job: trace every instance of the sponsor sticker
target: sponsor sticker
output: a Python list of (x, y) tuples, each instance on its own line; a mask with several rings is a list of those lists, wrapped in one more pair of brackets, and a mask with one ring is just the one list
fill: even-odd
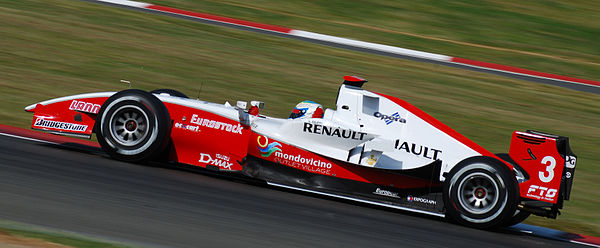
[(442, 154), (442, 150), (436, 149), (429, 147), (421, 145), (418, 145), (414, 143), (409, 143), (405, 141), (401, 143), (401, 140), (396, 140), (395, 145), (395, 149), (401, 150), (406, 152), (432, 160), (438, 160), (440, 154)]
[(406, 119), (400, 117), (399, 113), (397, 112), (391, 115), (386, 115), (379, 112), (375, 112), (374, 115), (374, 117), (378, 118), (386, 123), (386, 125), (389, 125), (394, 122), (405, 123), (406, 123)]
[(368, 159), (367, 157), (366, 163), (371, 166), (373, 166), (377, 161), (377, 160), (372, 153)]
[(535, 185), (530, 185), (527, 192), (527, 196), (530, 197), (537, 199), (550, 201), (554, 201), (557, 195), (558, 191), (559, 190), (551, 188)]
[(199, 161), (200, 163), (204, 163), (216, 166), (228, 170), (232, 170), (231, 166), (233, 165), (233, 162), (230, 162), (230, 157), (225, 155), (220, 154), (216, 154), (215, 153), (214, 158), (210, 154), (200, 153), (200, 157)]
[(318, 158), (307, 157), (300, 154), (293, 154), (287, 153), (282, 150), (282, 145), (275, 141), (270, 143), (268, 137), (262, 136), (257, 136), (257, 147), (261, 156), (266, 158), (273, 156), (273, 161), (283, 165), (295, 168), (314, 173), (317, 173), (327, 175), (332, 175), (331, 168), (333, 167), (332, 163), (318, 159)]
[(50, 120), (46, 120), (43, 118), (37, 118), (34, 124), (35, 127), (39, 127), (50, 128), (68, 131), (76, 131), (83, 132), (87, 130), (88, 125), (84, 125), (72, 123), (55, 121)]
[[(277, 142), (273, 142), (269, 143), (269, 141), (268, 137), (264, 136), (258, 136), (257, 139), (258, 148), (261, 156), (264, 157), (269, 157), (275, 152), (280, 152), (281, 150), (281, 144)], [(261, 143), (261, 137), (265, 139), (264, 143)]]
[(175, 123), (174, 126), (175, 128), (188, 130), (194, 132), (199, 132), (201, 131), (199, 126), (185, 124), (183, 123)]
[(204, 118), (199, 118), (198, 114), (193, 114), (192, 118), (190, 120), (191, 123), (200, 126), (206, 127), (223, 131), (235, 134), (242, 134), (243, 129), (242, 125), (238, 123), (236, 127), (236, 125), (208, 119)]
[(298, 155), (294, 155), (281, 152), (282, 151), (278, 151), (276, 152), (275, 153), (275, 157), (278, 158), (303, 164), (321, 168), (331, 169), (332, 168), (332, 164), (328, 162), (322, 161), (318, 159), (310, 158), (306, 158), (299, 154)]
[(566, 167), (569, 168), (575, 168), (577, 158), (574, 156), (566, 156), (565, 161)]
[(72, 100), (72, 101), (69, 108), (71, 110), (89, 113), (96, 114), (98, 113), (101, 106), (100, 105), (82, 101)]
[(413, 197), (412, 195), (408, 195), (410, 196), (407, 196), (407, 201), (410, 202), (419, 202), (421, 203), (434, 205), (438, 203), (434, 200), (418, 197)]
[(338, 128), (317, 124), (310, 123), (306, 122), (303, 127), (303, 132), (311, 133), (316, 134), (347, 139), (359, 140), (363, 140), (366, 134), (366, 133), (351, 130), (347, 129)]
[(376, 188), (376, 190), (372, 193), (375, 194), (390, 197), (396, 198), (400, 198), (399, 194), (395, 192), (390, 191), (381, 189), (380, 188)]

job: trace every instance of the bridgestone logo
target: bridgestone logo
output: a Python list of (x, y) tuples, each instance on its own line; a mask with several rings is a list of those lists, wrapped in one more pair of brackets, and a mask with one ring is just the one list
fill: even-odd
[(85, 125), (71, 123), (54, 121), (46, 120), (42, 118), (37, 118), (35, 122), (34, 126), (39, 127), (51, 128), (56, 129), (70, 131), (78, 131), (83, 132), (88, 129), (86, 128), (89, 126)]

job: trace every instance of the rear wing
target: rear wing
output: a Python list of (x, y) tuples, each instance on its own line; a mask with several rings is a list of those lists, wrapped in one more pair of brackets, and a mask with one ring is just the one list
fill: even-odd
[(527, 175), (528, 179), (520, 183), (520, 191), (521, 197), (540, 201), (555, 204), (560, 208), (562, 207), (562, 200), (569, 200), (572, 186), (577, 157), (572, 151), (569, 144), (569, 139), (566, 137), (529, 130), (525, 132), (514, 132), (512, 137), (509, 155)]

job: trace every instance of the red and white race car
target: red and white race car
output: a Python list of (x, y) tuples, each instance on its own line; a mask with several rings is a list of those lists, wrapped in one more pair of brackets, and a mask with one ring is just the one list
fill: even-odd
[(555, 218), (570, 194), (577, 157), (571, 151), (568, 138), (534, 131), (513, 132), (509, 154), (493, 154), (414, 106), (398, 98), (361, 89), (366, 80), (353, 76), (346, 76), (339, 90), (335, 109), (318, 110), (305, 114), (314, 103), (303, 102), (288, 119), (272, 118), (258, 113), (263, 103), (253, 101), (248, 111), (245, 102), (239, 102), (235, 106), (190, 99), (175, 90), (157, 90), (152, 92), (130, 89), (121, 91), (83, 94), (53, 99), (28, 106), (25, 110), (34, 113), (32, 128), (58, 134), (90, 137), (94, 131), (102, 148), (114, 159), (134, 162), (163, 159), (213, 170), (237, 172), (252, 178), (261, 179), (272, 185), (399, 209), (448, 217), (462, 224), (478, 228), (492, 228), (516, 224), (532, 214)]

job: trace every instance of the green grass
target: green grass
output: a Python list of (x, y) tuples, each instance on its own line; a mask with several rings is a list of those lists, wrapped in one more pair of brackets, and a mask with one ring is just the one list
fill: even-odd
[(600, 19), (596, 18), (600, 6), (600, 2), (579, 0), (571, 1), (451, 1), (426, 0), (416, 1), (345, 1), (341, 0), (315, 1), (229, 0), (221, 1), (159, 0), (152, 3), (187, 9), (219, 14), (242, 19), (285, 26), (293, 28), (443, 54), (495, 63), (505, 64), (552, 73), (596, 80), (600, 80), (600, 34)]
[(92, 238), (78, 234), (50, 229), (8, 221), (0, 220), (0, 232), (15, 236), (43, 240), (49, 242), (73, 247), (86, 248), (117, 248), (138, 247), (136, 246), (131, 246), (108, 241), (102, 241), (96, 238)]
[[(133, 80), (134, 87), (143, 89), (170, 88), (179, 90), (195, 98), (201, 85), (200, 99), (211, 101), (260, 100), (266, 102), (265, 114), (283, 117), (301, 100), (310, 99), (332, 108), (342, 75), (354, 74), (370, 79), (364, 88), (400, 97), (414, 104), (493, 152), (507, 152), (512, 131), (534, 129), (570, 137), (573, 150), (579, 157), (572, 196), (558, 220), (531, 217), (527, 223), (600, 237), (600, 213), (594, 209), (600, 205), (600, 192), (596, 189), (600, 178), (600, 159), (597, 154), (600, 149), (600, 96), (556, 87), (442, 66), (402, 60), (339, 49), (288, 39), (202, 24), (174, 18), (73, 0), (0, 0), (0, 123), (22, 127), (30, 126), (32, 115), (23, 111), (24, 106), (43, 100), (78, 93), (126, 89), (119, 79)], [(597, 12), (600, 8), (597, 3), (578, 1), (563, 3), (550, 1), (509, 3), (490, 1), (476, 3), (448, 1), (420, 1), (408, 4), (399, 2), (285, 1), (173, 1), (154, 2), (174, 7), (228, 16), (427, 51), (591, 79), (600, 79), (600, 50)]]
[(73, 247), (90, 248), (124, 248), (129, 246), (118, 245), (102, 242), (91, 241), (79, 238), (75, 238), (71, 237), (45, 233), (39, 232), (28, 231), (9, 229), (0, 229), (0, 231), (8, 233), (15, 236), (38, 239), (44, 240), (49, 242), (54, 243), (65, 245)]

